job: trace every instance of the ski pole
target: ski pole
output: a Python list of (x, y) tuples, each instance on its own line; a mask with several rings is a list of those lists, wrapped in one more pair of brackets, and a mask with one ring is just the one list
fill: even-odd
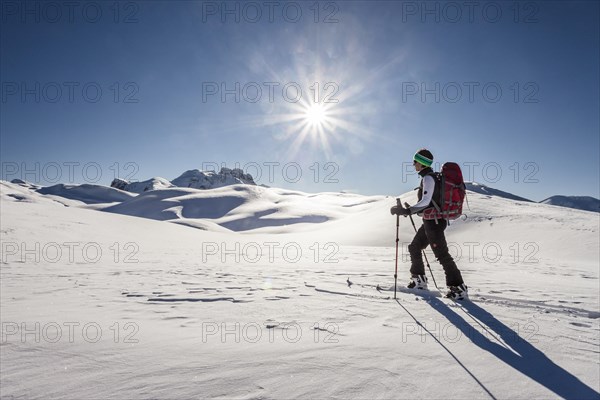
[[(396, 299), (397, 281), (398, 259), (399, 236), (399, 214), (397, 214), (396, 227), (396, 247), (395, 268), (395, 272), (394, 277), (395, 281), (394, 288), (394, 299)], [(402, 207), (401, 202), (399, 198), (397, 198), (397, 207)]]
[[(424, 250), (422, 252), (426, 262), (428, 268), (432, 277), (435, 286), (439, 291), (439, 287), (438, 287), (433, 274), (429, 263), (426, 254)], [(409, 214), (410, 219), (415, 232), (417, 232), (417, 230), (413, 219), (411, 214)], [(407, 209), (411, 207), (410, 206), (408, 203), (405, 203), (405, 206)]]

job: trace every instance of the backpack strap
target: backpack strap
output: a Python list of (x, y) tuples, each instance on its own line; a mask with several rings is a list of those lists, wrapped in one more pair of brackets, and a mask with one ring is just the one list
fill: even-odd
[[(434, 192), (432, 196), (432, 200), (431, 203), (437, 212), (436, 216), (434, 218), (437, 225), (439, 223), (437, 215), (438, 214), (442, 215), (442, 207), (444, 199), (443, 198), (443, 191), (445, 180), (443, 174), (436, 172), (432, 171), (426, 175), (431, 175), (435, 182)], [(436, 199), (435, 194), (437, 189), (439, 199)]]

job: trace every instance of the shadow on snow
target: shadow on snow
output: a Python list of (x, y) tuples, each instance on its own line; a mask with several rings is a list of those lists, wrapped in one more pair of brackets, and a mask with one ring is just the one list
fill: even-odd
[[(433, 308), (445, 317), (476, 345), (492, 354), (507, 364), (559, 396), (568, 399), (599, 399), (599, 393), (576, 377), (550, 360), (546, 355), (531, 344), (512, 329), (500, 321), (487, 311), (478, 305), (469, 301), (461, 302), (459, 307), (497, 340), (500, 338), (507, 346), (491, 340), (472, 326), (460, 315), (449, 307), (441, 300), (434, 297), (427, 301)], [(491, 397), (495, 398), (483, 384), (457, 359), (455, 355), (417, 320), (402, 304), (398, 302), (411, 316), (416, 322), (435, 338), (438, 342), (477, 382)]]

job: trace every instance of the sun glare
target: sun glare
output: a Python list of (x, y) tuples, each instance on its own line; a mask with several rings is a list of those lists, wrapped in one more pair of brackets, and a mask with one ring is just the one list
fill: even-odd
[[(340, 94), (338, 81), (346, 81), (346, 75), (351, 73), (346, 70), (329, 72), (326, 76), (322, 71), (312, 71), (309, 76), (302, 68), (295, 68), (300, 83), (295, 83), (302, 89), (298, 90), (299, 95), (297, 100), (286, 97), (284, 101), (273, 104), (263, 116), (255, 120), (250, 118), (248, 123), (261, 127), (269, 127), (274, 137), (281, 141), (285, 141), (288, 146), (285, 156), (289, 158), (295, 158), (302, 152), (309, 151), (313, 152), (317, 151), (323, 153), (328, 158), (335, 157), (335, 151), (340, 151), (341, 146), (349, 148), (356, 152), (360, 151), (360, 142), (370, 134), (370, 128), (363, 125), (362, 120), (366, 114), (370, 113), (372, 108), (369, 104), (356, 105), (356, 100), (369, 92), (362, 81)], [(318, 82), (328, 82), (324, 85), (320, 86)], [(280, 78), (274, 75), (273, 82)]]
[(308, 124), (314, 127), (321, 126), (325, 121), (327, 117), (325, 109), (322, 104), (314, 104), (307, 108), (305, 115), (305, 119)]

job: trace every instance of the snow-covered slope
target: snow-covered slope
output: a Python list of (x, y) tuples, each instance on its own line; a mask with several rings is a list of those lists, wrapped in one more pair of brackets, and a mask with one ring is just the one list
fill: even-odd
[[(0, 181), (1, 240), (0, 293), (2, 332), (0, 373), (2, 398), (457, 398), (569, 398), (598, 399), (600, 387), (598, 355), (600, 339), (598, 218), (593, 213), (470, 193), (466, 221), (455, 221), (447, 230), (448, 240), (474, 300), (458, 305), (431, 292), (417, 295), (400, 291), (396, 302), (391, 292), (374, 288), (393, 286), (396, 220), (388, 213), (394, 198), (327, 193), (315, 194), (242, 186), (203, 191), (180, 188), (143, 193), (120, 204), (124, 206), (136, 200), (155, 216), (183, 214), (175, 221), (205, 223), (205, 231), (167, 222), (64, 205), (53, 198), (21, 186)], [(234, 233), (217, 224), (232, 220), (259, 224), (264, 209), (276, 209), (270, 219), (320, 215), (328, 219), (320, 222), (274, 225)], [(400, 218), (399, 284), (409, 275), (405, 249), (413, 234), (409, 219)], [(438, 284), (443, 285), (443, 271), (430, 252), (426, 251)], [(205, 205), (228, 204), (202, 220)], [(413, 203), (414, 192), (401, 197)]]
[(225, 228), (236, 231), (244, 231), (267, 227), (279, 227), (303, 223), (310, 224), (321, 223), (332, 219), (336, 219), (354, 212), (364, 210), (363, 205), (382, 200), (382, 196), (367, 197), (353, 194), (335, 193), (307, 194), (307, 193), (250, 185), (231, 185), (225, 187), (209, 190), (174, 188), (143, 193), (122, 203), (103, 209), (105, 211), (160, 220), (170, 220), (188, 224), (194, 220), (208, 219)]
[(124, 191), (109, 187), (98, 185), (85, 184), (81, 185), (74, 185), (58, 184), (53, 186), (38, 188), (37, 192), (44, 195), (49, 195), (58, 196), (69, 199), (80, 201), (86, 204), (108, 203), (121, 202), (131, 199), (134, 195)]
[(512, 200), (527, 201), (531, 201), (531, 200), (503, 191), (486, 186), (476, 182), (467, 182), (465, 183), (467, 190), (481, 194), (495, 196), (504, 198)]
[(541, 201), (541, 203), (546, 204), (577, 209), (596, 212), (600, 212), (600, 200), (589, 196), (564, 196), (559, 195), (553, 196)]

